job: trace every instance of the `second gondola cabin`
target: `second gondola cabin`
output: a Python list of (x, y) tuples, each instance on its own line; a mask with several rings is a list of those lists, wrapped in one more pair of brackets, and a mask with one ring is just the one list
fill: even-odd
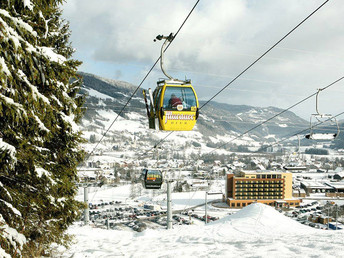
[(155, 117), (159, 122), (159, 129), (169, 131), (188, 131), (192, 130), (196, 123), (199, 113), (199, 105), (196, 93), (190, 81), (168, 80), (158, 81), (158, 85), (153, 94)]
[(141, 178), (142, 176), (142, 183), (144, 188), (147, 189), (160, 189), (163, 181), (162, 174), (163, 173), (159, 170), (148, 169), (144, 169), (143, 168)]

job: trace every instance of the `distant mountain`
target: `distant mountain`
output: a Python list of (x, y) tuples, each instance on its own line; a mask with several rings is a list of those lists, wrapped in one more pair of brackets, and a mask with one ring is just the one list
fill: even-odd
[[(201, 115), (204, 119), (200, 119), (199, 124), (208, 127), (211, 125), (211, 133), (216, 132), (219, 134), (224, 131), (230, 131), (242, 134), (243, 133), (255, 127), (259, 124), (282, 112), (284, 110), (274, 107), (269, 107), (263, 108), (244, 105), (233, 105), (215, 102), (211, 101), (201, 111)], [(280, 138), (291, 134), (301, 130), (308, 126), (308, 122), (289, 111), (287, 111), (281, 115), (262, 125), (250, 132), (250, 135), (255, 137), (256, 139), (265, 140), (268, 138), (274, 139), (275, 138)]]
[(78, 73), (83, 77), (84, 83), (84, 84), (98, 91), (106, 94), (113, 97), (117, 95), (117, 89), (120, 89), (120, 91), (124, 91), (128, 93), (134, 92), (133, 91), (138, 87), (127, 82), (116, 80), (103, 78), (89, 73), (79, 72)]
[[(202, 109), (193, 134), (188, 134), (187, 139), (193, 142), (202, 142), (209, 145), (220, 144), (234, 138), (256, 126), (260, 123), (274, 116), (283, 110), (272, 106), (263, 108), (244, 105), (233, 105), (211, 101)], [(115, 118), (136, 88), (137, 86), (121, 81), (105, 79), (91, 74), (81, 72), (79, 73), (83, 78), (84, 83), (81, 93), (87, 95), (85, 106), (87, 110), (82, 122), (83, 130), (91, 134), (92, 130), (101, 134), (111, 123)], [(273, 142), (280, 138), (308, 127), (308, 122), (289, 111), (279, 116), (249, 133), (245, 138), (245, 142), (236, 142), (236, 144), (245, 144), (249, 145), (252, 142), (260, 143)], [(120, 121), (116, 122), (112, 128), (118, 137), (118, 132), (122, 132), (121, 136), (135, 135), (141, 138), (143, 137), (155, 139), (158, 134), (153, 130), (148, 130), (148, 120), (146, 117), (146, 111), (141, 89), (139, 90), (132, 99), (130, 103), (121, 116)]]

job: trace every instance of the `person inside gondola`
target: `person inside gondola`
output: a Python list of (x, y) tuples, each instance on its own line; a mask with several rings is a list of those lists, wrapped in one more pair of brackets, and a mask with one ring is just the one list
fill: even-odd
[(171, 108), (175, 108), (179, 105), (182, 105), (182, 101), (177, 97), (176, 96), (175, 94), (171, 94), (171, 97), (169, 101), (169, 107)]

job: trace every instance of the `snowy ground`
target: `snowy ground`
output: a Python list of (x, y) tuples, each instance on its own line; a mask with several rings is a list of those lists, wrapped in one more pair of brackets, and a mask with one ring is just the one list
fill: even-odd
[[(69, 232), (75, 235), (76, 243), (68, 250), (59, 247), (60, 253), (58, 257), (179, 257), (290, 257), (344, 257), (344, 231), (326, 231), (305, 226), (285, 216), (269, 206), (261, 204), (252, 204), (232, 215), (226, 215), (220, 220), (204, 225), (204, 224), (176, 226), (171, 230), (159, 229), (148, 229), (140, 233), (131, 231), (117, 230), (106, 230), (77, 224), (70, 227)], [(129, 192), (126, 187), (120, 187), (99, 192), (95, 195), (100, 199), (110, 199), (115, 196), (125, 201)], [(202, 201), (202, 193), (196, 193), (192, 202), (186, 196), (173, 194), (175, 201), (175, 207), (187, 206), (189, 201), (192, 205)], [(223, 209), (223, 214), (228, 214), (229, 209)], [(158, 196), (153, 198), (157, 200), (162, 197)], [(183, 203), (182, 198), (185, 198)]]

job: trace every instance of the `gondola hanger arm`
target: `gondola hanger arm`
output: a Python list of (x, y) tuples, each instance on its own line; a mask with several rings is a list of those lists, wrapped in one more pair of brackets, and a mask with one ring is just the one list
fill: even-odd
[(166, 77), (167, 77), (171, 80), (175, 80), (174, 79), (172, 76), (168, 75), (163, 66), (164, 62), (164, 53), (166, 49), (165, 47), (167, 43), (172, 42), (174, 38), (174, 37), (173, 33), (170, 33), (169, 36), (159, 35), (154, 39), (154, 42), (156, 42), (156, 40), (160, 40), (165, 39), (165, 40), (161, 48), (160, 62), (160, 66), (162, 71)]

